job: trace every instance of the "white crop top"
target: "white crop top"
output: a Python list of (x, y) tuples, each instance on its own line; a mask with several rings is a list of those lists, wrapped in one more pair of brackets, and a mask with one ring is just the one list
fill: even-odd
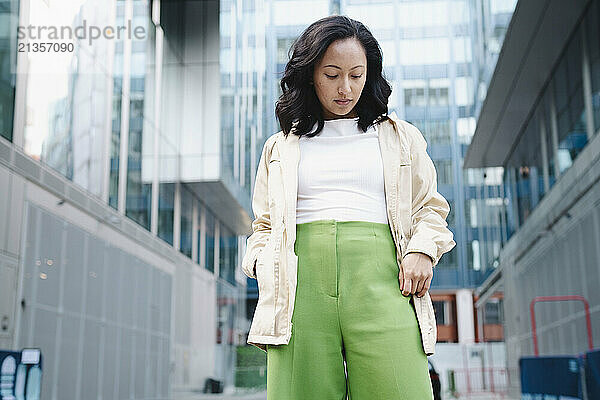
[[(339, 221), (367, 221), (381, 223), (388, 223), (385, 200), (383, 166), (379, 145), (377, 125), (371, 125), (365, 133), (358, 126), (358, 117), (325, 120), (323, 129), (318, 136), (310, 138), (301, 135), (299, 142), (300, 154), (298, 173), (298, 188), (296, 224), (325, 219), (333, 219)], [(316, 130), (316, 122), (312, 131)]]

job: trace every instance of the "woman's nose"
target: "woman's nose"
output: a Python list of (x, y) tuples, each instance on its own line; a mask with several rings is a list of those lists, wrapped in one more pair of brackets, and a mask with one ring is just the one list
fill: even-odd
[(350, 86), (348, 82), (344, 82), (344, 83), (340, 88), (339, 86), (338, 93), (341, 94), (349, 94), (350, 92)]

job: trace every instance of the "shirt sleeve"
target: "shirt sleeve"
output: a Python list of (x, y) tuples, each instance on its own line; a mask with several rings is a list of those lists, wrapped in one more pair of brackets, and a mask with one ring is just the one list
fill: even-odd
[(412, 179), (412, 224), (411, 235), (407, 247), (406, 253), (413, 252), (419, 252), (427, 255), (433, 260), (433, 266), (437, 265), (442, 255), (455, 247), (456, 243), (453, 239), (453, 233), (448, 227), (446, 219), (450, 210), (449, 203), (437, 190), (437, 175), (435, 167), (426, 150), (427, 142), (418, 128), (408, 122), (404, 122), (412, 140), (411, 149), (412, 159), (411, 163)]
[(270, 209), (268, 204), (267, 189), (267, 177), (268, 173), (267, 166), (268, 160), (267, 153), (270, 141), (268, 139), (264, 145), (259, 162), (255, 179), (254, 190), (252, 200), (252, 208), (255, 218), (252, 223), (252, 229), (253, 233), (247, 238), (245, 253), (241, 265), (243, 272), (250, 278), (256, 279), (255, 263), (266, 243), (271, 231)]

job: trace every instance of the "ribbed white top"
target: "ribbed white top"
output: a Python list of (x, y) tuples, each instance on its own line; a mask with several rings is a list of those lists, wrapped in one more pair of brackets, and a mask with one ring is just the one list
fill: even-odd
[[(298, 172), (298, 190), (296, 224), (325, 219), (333, 219), (339, 221), (366, 221), (382, 223), (388, 223), (385, 200), (383, 166), (379, 145), (377, 127), (373, 124), (364, 134), (357, 125), (358, 118), (325, 120), (324, 129), (315, 137), (309, 138), (302, 136), (299, 141), (300, 153)], [(315, 122), (313, 132), (318, 126)]]

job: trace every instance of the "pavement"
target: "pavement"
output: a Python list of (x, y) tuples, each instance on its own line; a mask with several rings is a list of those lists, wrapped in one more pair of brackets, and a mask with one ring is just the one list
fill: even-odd
[[(217, 394), (209, 394), (188, 392), (176, 394), (174, 393), (174, 400), (222, 400), (266, 400), (266, 391), (253, 392), (243, 391), (238, 392)], [(505, 395), (490, 393), (477, 393), (479, 394), (464, 395), (457, 398), (455, 400), (517, 400)], [(444, 400), (452, 400), (455, 398), (449, 397)]]
[(216, 394), (208, 394), (196, 392), (173, 392), (173, 400), (266, 400), (267, 396), (265, 391), (239, 391), (235, 392)]

